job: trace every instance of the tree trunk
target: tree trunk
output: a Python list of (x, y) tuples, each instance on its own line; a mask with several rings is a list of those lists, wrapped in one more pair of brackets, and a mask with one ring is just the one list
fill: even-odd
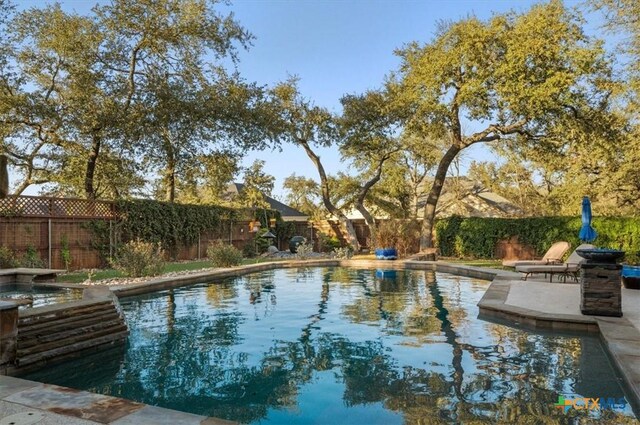
[(93, 135), (92, 140), (92, 144), (91, 148), (87, 162), (85, 173), (85, 180), (84, 184), (85, 190), (85, 195), (87, 199), (95, 199), (96, 195), (94, 183), (94, 179), (97, 162), (99, 156), (101, 145), (101, 139), (98, 135)]
[(358, 241), (356, 232), (350, 219), (337, 208), (333, 204), (330, 199), (330, 194), (329, 183), (323, 166), (318, 155), (317, 156), (306, 141), (298, 140), (298, 144), (302, 146), (307, 154), (318, 170), (321, 182), (321, 192), (324, 205), (331, 214), (337, 217), (345, 232), (349, 243), (355, 252), (359, 252), (361, 247)]
[(435, 175), (433, 184), (430, 190), (424, 210), (424, 216), (422, 228), (422, 233), (420, 241), (420, 247), (421, 251), (428, 249), (433, 247), (433, 230), (435, 219), (436, 208), (445, 180), (449, 167), (461, 149), (457, 144), (453, 144), (447, 151), (440, 161)]
[(358, 194), (355, 204), (356, 208), (363, 216), (370, 230), (371, 242), (374, 248), (376, 243), (377, 224), (374, 218), (364, 206), (364, 203), (366, 196), (371, 188), (379, 181), (381, 177), (383, 164), (390, 157), (385, 155), (379, 162), (374, 177), (364, 184)]
[(175, 177), (176, 169), (176, 158), (174, 149), (169, 138), (165, 138), (164, 143), (164, 148), (166, 159), (166, 166), (164, 178), (165, 188), (165, 200), (171, 203), (175, 202), (175, 191), (176, 181)]
[(371, 248), (376, 246), (377, 234), (377, 223), (374, 218), (363, 205), (356, 204), (356, 209), (362, 214), (370, 232)]
[(168, 170), (165, 178), (166, 186), (166, 190), (165, 195), (166, 201), (170, 203), (174, 203), (175, 199), (175, 171), (172, 169)]
[(6, 155), (2, 154), (0, 157), (0, 198), (4, 198), (8, 196), (9, 192), (9, 187), (8, 164), (8, 159)]

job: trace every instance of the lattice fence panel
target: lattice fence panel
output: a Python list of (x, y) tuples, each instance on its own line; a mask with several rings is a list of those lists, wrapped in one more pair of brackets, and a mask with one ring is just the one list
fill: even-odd
[(81, 199), (40, 197), (26, 196), (11, 196), (0, 199), (0, 215), (8, 217), (48, 217), (71, 218), (96, 218), (111, 219), (116, 218), (115, 206), (112, 202), (104, 201), (97, 201)]

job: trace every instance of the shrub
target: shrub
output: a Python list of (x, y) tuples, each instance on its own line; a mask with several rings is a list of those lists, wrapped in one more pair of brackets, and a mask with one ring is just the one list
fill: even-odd
[(225, 244), (220, 242), (210, 244), (207, 250), (207, 256), (212, 262), (215, 267), (230, 267), (242, 264), (243, 254), (240, 250), (229, 244)]
[(256, 249), (256, 254), (262, 254), (268, 251), (268, 248), (271, 244), (271, 240), (262, 236), (270, 230), (266, 229), (261, 229), (255, 234), (253, 243)]
[(255, 246), (253, 242), (254, 241), (249, 241), (243, 246), (242, 250), (242, 254), (244, 258), (252, 258), (256, 256), (257, 255)]
[(27, 268), (43, 268), (45, 264), (43, 260), (40, 257), (38, 252), (33, 246), (29, 245), (26, 252), (24, 253), (19, 262), (19, 266)]
[(353, 251), (352, 247), (348, 246), (347, 247), (343, 247), (337, 248), (334, 249), (334, 254), (335, 258), (342, 259), (349, 259), (353, 257)]
[(375, 240), (374, 242), (375, 248), (395, 248), (398, 236), (395, 221), (391, 220), (387, 220), (378, 224), (375, 233)]
[(421, 223), (415, 220), (396, 220), (392, 223), (396, 231), (396, 243), (395, 247), (397, 250), (399, 256), (405, 257), (410, 253), (416, 253), (419, 249), (419, 241), (421, 233)]
[(61, 250), (61, 257), (66, 270), (68, 271), (71, 265), (71, 251), (70, 251), (68, 239), (66, 235), (63, 235), (61, 242), (62, 247)]
[(414, 220), (386, 220), (379, 223), (376, 232), (376, 239), (375, 248), (395, 248), (400, 256), (406, 256), (409, 252), (417, 252), (420, 235), (420, 223)]
[(0, 268), (16, 268), (19, 264), (14, 252), (10, 249), (1, 245), (0, 250)]
[(134, 240), (128, 242), (120, 247), (116, 256), (112, 263), (113, 267), (120, 271), (125, 275), (131, 277), (154, 276), (162, 272), (164, 264), (164, 251), (159, 243), (156, 244), (139, 240)]
[(303, 260), (309, 258), (313, 252), (313, 245), (307, 242), (303, 242), (305, 243), (302, 243), (297, 246), (296, 257), (299, 259)]
[(335, 252), (335, 250), (342, 247), (341, 241), (335, 236), (330, 236), (323, 233), (318, 233), (319, 246), (321, 252)]

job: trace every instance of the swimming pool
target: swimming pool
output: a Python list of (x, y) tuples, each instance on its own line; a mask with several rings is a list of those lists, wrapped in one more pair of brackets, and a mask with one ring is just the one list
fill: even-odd
[[(552, 416), (563, 422), (571, 417), (586, 416), (599, 419), (599, 423), (632, 423), (634, 416), (613, 369), (597, 336), (533, 333), (477, 319), (477, 304), (489, 282), (429, 271), (381, 271), (343, 268), (278, 269), (275, 270), (120, 300), (131, 331), (126, 351), (88, 356), (79, 361), (50, 367), (25, 378), (122, 397), (168, 408), (251, 423), (442, 423), (479, 421), (512, 423), (539, 420)], [(620, 400), (613, 410), (557, 409), (559, 397), (570, 400), (580, 397)]]

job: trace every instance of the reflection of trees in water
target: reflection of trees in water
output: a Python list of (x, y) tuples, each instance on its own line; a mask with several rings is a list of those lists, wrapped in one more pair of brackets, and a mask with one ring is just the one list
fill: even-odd
[[(134, 301), (126, 313), (142, 325), (136, 328), (122, 370), (112, 368), (102, 379), (95, 377), (85, 388), (162, 406), (248, 422), (263, 419), (271, 408), (296, 407), (299, 389), (312, 382), (318, 372), (331, 370), (344, 386), (343, 399), (346, 406), (354, 406), (381, 402), (388, 409), (402, 413), (407, 424), (490, 423), (565, 423), (573, 416), (585, 416), (585, 412), (574, 411), (564, 414), (553, 408), (559, 394), (564, 394), (567, 383), (580, 379), (590, 383), (593, 379), (579, 374), (584, 346), (595, 341), (576, 338), (546, 337), (491, 324), (482, 324), (482, 331), (486, 336), (482, 343), (472, 342), (474, 329), (460, 319), (464, 316), (459, 286), (438, 283), (433, 273), (399, 273), (397, 281), (375, 281), (371, 274), (343, 269), (322, 270), (322, 287), (316, 309), (296, 336), (286, 341), (274, 341), (257, 361), (233, 347), (242, 342), (240, 327), (248, 319), (245, 313), (223, 308), (235, 296), (232, 288), (217, 283), (215, 289), (207, 288), (205, 301), (217, 307), (215, 315), (205, 314), (195, 305), (177, 302), (171, 296)], [(377, 323), (383, 332), (420, 342), (415, 357), (432, 347), (447, 347), (438, 365), (418, 367), (400, 364), (393, 356), (393, 344), (380, 339), (354, 342), (348, 336), (323, 332), (321, 327), (334, 297), (347, 290), (359, 295), (349, 297), (350, 303), (343, 307), (341, 316), (353, 323)], [(635, 423), (616, 412), (607, 412), (597, 423)], [(268, 292), (263, 279), (241, 280), (244, 289)], [(167, 324), (173, 328), (173, 334), (163, 333)], [(108, 379), (117, 373), (115, 384)], [(451, 291), (459, 291), (450, 298)], [(584, 394), (594, 396), (610, 394)]]
[(221, 308), (226, 307), (234, 301), (238, 295), (237, 286), (232, 280), (226, 280), (221, 282), (213, 282), (206, 287), (206, 297), (209, 304), (214, 308)]
[[(476, 346), (461, 339), (455, 330), (465, 325), (466, 313), (461, 302), (460, 282), (454, 282), (445, 296), (437, 282), (435, 273), (428, 271), (423, 274), (429, 296), (425, 296), (420, 284), (408, 285), (401, 280), (397, 287), (413, 295), (412, 299), (407, 298), (404, 312), (395, 303), (382, 299), (390, 296), (393, 301), (397, 300), (390, 288), (377, 294), (370, 292), (370, 297), (359, 299), (343, 308), (344, 315), (354, 322), (385, 321), (405, 336), (417, 337), (420, 344), (440, 334), (451, 348), (450, 366), (452, 372), (448, 375), (417, 368), (404, 367), (401, 374), (382, 357), (370, 357), (361, 364), (365, 370), (370, 361), (374, 366), (367, 372), (371, 375), (357, 373), (358, 368), (345, 370), (347, 387), (345, 394), (346, 402), (355, 404), (375, 400), (384, 402), (387, 408), (402, 412), (407, 423), (448, 423), (460, 421), (516, 423), (533, 422), (564, 423), (568, 417), (553, 408), (559, 394), (566, 394), (566, 382), (574, 382), (578, 371), (590, 370), (581, 361), (581, 351), (594, 340), (587, 338), (544, 337), (495, 325), (488, 326), (496, 343), (485, 346)], [(635, 419), (625, 418), (621, 413), (607, 411), (598, 420), (604, 423), (634, 423)], [(464, 372), (465, 355), (474, 360), (473, 372)], [(588, 395), (608, 394), (619, 398), (622, 394), (611, 394), (602, 388)], [(587, 412), (573, 411), (568, 416), (587, 416)], [(424, 308), (428, 311), (427, 316), (418, 314)], [(592, 376), (583, 381), (597, 382)], [(372, 398), (359, 396), (361, 391)]]

